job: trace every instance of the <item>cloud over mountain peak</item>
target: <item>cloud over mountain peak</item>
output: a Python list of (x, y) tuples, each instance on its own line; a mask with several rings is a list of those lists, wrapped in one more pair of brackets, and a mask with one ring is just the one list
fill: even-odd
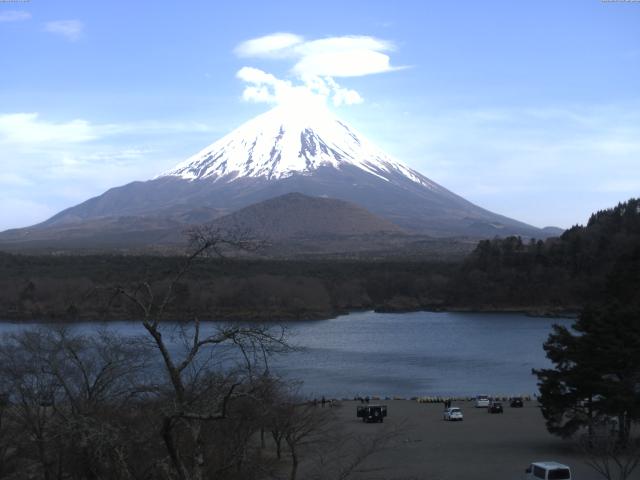
[(388, 53), (395, 49), (394, 43), (370, 36), (339, 36), (308, 40), (301, 36), (292, 33), (280, 32), (244, 41), (237, 46), (234, 51), (238, 57), (286, 61), (294, 63), (289, 72), (295, 81), (279, 79), (274, 75), (253, 67), (245, 66), (238, 71), (237, 77), (247, 84), (243, 93), (243, 100), (276, 104), (289, 103), (292, 97), (297, 101), (306, 101), (313, 100), (325, 103), (329, 101), (335, 106), (358, 104), (364, 100), (357, 90), (342, 87), (335, 79), (341, 77), (356, 77), (392, 71), (402, 67), (393, 67)]

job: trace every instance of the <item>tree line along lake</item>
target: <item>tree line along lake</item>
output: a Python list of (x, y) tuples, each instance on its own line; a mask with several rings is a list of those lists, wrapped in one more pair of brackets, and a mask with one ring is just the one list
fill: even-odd
[[(403, 397), (424, 396), (472, 396), (482, 393), (493, 395), (531, 395), (537, 392), (536, 379), (530, 370), (550, 365), (542, 347), (554, 324), (570, 325), (574, 320), (563, 318), (533, 317), (518, 313), (427, 312), (391, 313), (358, 312), (327, 320), (282, 322), (278, 324), (287, 328), (289, 341), (297, 350), (271, 358), (271, 371), (288, 379), (301, 381), (301, 394), (310, 397), (351, 398), (357, 396)], [(91, 334), (106, 328), (126, 337), (146, 335), (142, 325), (134, 320), (105, 323), (76, 323), (67, 325), (74, 333)], [(0, 326), (0, 334), (17, 332), (46, 324), (2, 322)], [(203, 333), (216, 327), (216, 321), (203, 324)], [(167, 333), (177, 332), (176, 323), (168, 323)], [(180, 348), (181, 341), (177, 333), (173, 341), (174, 348)]]

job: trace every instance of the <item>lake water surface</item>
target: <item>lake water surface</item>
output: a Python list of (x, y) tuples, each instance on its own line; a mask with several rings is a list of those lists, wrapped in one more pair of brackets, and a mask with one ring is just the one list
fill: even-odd
[[(352, 397), (356, 395), (404, 396), (429, 395), (474, 395), (480, 393), (508, 395), (517, 394), (532, 394), (537, 391), (536, 380), (530, 369), (549, 366), (542, 347), (554, 323), (570, 326), (573, 320), (530, 317), (522, 314), (434, 312), (382, 314), (371, 312), (362, 312), (319, 321), (283, 322), (289, 329), (291, 342), (303, 350), (274, 359), (271, 369), (288, 378), (303, 380), (302, 392), (311, 396)], [(141, 324), (134, 322), (113, 322), (105, 326), (127, 336), (144, 334)], [(35, 325), (0, 323), (0, 333), (15, 332)], [(83, 323), (70, 327), (86, 334), (106, 324)]]

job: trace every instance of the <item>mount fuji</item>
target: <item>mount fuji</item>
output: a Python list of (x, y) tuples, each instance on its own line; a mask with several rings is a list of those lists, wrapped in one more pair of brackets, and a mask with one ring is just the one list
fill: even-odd
[(253, 204), (295, 192), (309, 196), (341, 200), (354, 204), (399, 227), (403, 232), (440, 237), (461, 237), (482, 238), (511, 235), (542, 238), (549, 235), (543, 230), (486, 210), (455, 194), (387, 154), (325, 109), (302, 109), (279, 106), (253, 119), (174, 167), (150, 180), (134, 182), (115, 188), (59, 213), (41, 224), (0, 234), (0, 240), (63, 238), (71, 232), (78, 238), (78, 232), (90, 231), (97, 235), (139, 232), (146, 242), (162, 242), (162, 235), (186, 225), (211, 221)]
[(228, 182), (247, 177), (278, 180), (297, 175), (311, 176), (322, 167), (331, 167), (336, 170), (351, 166), (393, 184), (394, 176), (399, 175), (432, 190), (445, 190), (430, 180), (390, 157), (348, 126), (333, 116), (326, 110), (318, 109), (309, 114), (285, 107), (277, 107), (255, 118), (160, 176), (173, 176), (188, 180), (205, 179), (220, 180)]

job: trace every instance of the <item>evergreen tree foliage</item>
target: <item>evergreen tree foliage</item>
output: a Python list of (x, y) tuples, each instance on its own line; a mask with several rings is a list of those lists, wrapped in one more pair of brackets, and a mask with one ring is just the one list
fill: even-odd
[(627, 444), (632, 423), (640, 421), (640, 248), (636, 248), (632, 254), (619, 259), (608, 281), (604, 300), (585, 308), (571, 330), (557, 325), (543, 347), (555, 367), (533, 371), (538, 376), (541, 395), (542, 410), (549, 432), (568, 437), (586, 428), (591, 435), (595, 428), (602, 428), (607, 424), (617, 432), (620, 444)]
[(607, 279), (618, 266), (619, 260), (633, 255), (634, 250), (640, 246), (640, 199), (631, 199), (612, 208), (596, 212), (590, 218), (586, 226), (575, 226), (567, 230), (560, 236), (543, 241), (532, 239), (525, 241), (517, 237), (481, 241), (475, 250), (465, 261), (454, 283), (451, 304), (499, 308), (503, 307), (528, 308), (534, 306), (546, 311), (561, 310), (579, 310), (592, 301), (606, 302)]

